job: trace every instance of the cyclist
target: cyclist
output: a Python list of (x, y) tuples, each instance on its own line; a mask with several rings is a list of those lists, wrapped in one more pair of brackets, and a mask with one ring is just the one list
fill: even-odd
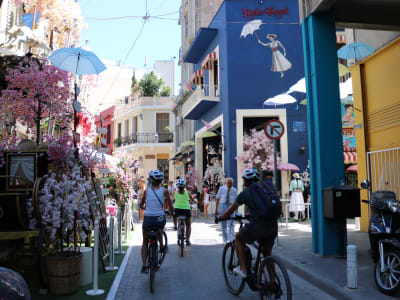
[(141, 272), (146, 274), (148, 271), (148, 266), (146, 266), (146, 260), (148, 253), (148, 234), (146, 230), (147, 229), (155, 226), (159, 228), (158, 238), (160, 245), (160, 251), (162, 252), (166, 250), (163, 244), (162, 231), (166, 223), (165, 214), (163, 208), (165, 200), (167, 201), (170, 213), (172, 214), (173, 210), (172, 202), (169, 196), (168, 190), (160, 186), (163, 179), (163, 173), (157, 169), (149, 172), (149, 178), (150, 184), (143, 194), (143, 196), (140, 205), (141, 209), (145, 209), (142, 227), (143, 242), (141, 250), (142, 260), (143, 265)]
[(257, 215), (257, 206), (250, 190), (250, 186), (259, 181), (260, 178), (257, 171), (253, 169), (248, 169), (243, 172), (242, 176), (245, 188), (237, 197), (235, 202), (216, 220), (227, 220), (234, 211), (242, 204), (246, 204), (249, 210), (249, 217), (250, 223), (240, 229), (235, 238), (235, 249), (238, 257), (239, 265), (232, 271), (243, 278), (247, 278), (244, 247), (246, 243), (250, 244), (257, 240), (262, 243), (264, 256), (269, 256), (271, 255), (275, 237), (277, 236), (278, 228), (277, 218), (262, 218)]
[(175, 207), (174, 224), (176, 229), (177, 223), (177, 217), (181, 215), (185, 216), (186, 218), (185, 222), (186, 226), (186, 245), (189, 246), (191, 245), (190, 241), (191, 227), (191, 209), (190, 204), (192, 204), (193, 200), (191, 195), (186, 188), (186, 184), (185, 179), (179, 178), (176, 183), (177, 189), (174, 196), (175, 202)]

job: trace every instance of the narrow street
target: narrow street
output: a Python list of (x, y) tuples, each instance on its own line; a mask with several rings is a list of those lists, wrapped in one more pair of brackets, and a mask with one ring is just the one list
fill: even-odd
[[(188, 299), (237, 299), (237, 297), (229, 293), (226, 287), (221, 266), (221, 257), (223, 247), (220, 226), (210, 222), (206, 223), (202, 220), (196, 218), (193, 225), (192, 246), (185, 248), (184, 258), (179, 256), (176, 240), (176, 231), (172, 231), (172, 223), (168, 222), (166, 227), (169, 243), (169, 252), (160, 270), (156, 273), (155, 284), (155, 292), (151, 294), (149, 288), (149, 276), (140, 273), (141, 263), (140, 253), (141, 233), (140, 223), (136, 225), (135, 235), (131, 252), (127, 265), (121, 279), (119, 286), (114, 295), (110, 293), (108, 299)], [(294, 299), (332, 299), (328, 295), (292, 273), (289, 273)], [(258, 293), (252, 292), (246, 285), (240, 297), (246, 299), (259, 299)], [(278, 247), (275, 251), (279, 251)]]

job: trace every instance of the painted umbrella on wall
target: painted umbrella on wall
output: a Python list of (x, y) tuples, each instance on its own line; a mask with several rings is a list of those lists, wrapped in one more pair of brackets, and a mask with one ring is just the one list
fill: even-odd
[(257, 33), (256, 35), (255, 31), (259, 30), (261, 25), (262, 25), (262, 21), (258, 19), (254, 20), (253, 20), (245, 24), (242, 29), (240, 37), (242, 38), (242, 37), (246, 38), (248, 36), (246, 35), (251, 35), (255, 34), (258, 39)]

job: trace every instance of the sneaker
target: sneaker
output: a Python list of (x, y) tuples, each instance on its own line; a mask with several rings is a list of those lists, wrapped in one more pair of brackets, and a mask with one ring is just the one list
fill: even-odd
[(146, 266), (142, 266), (141, 273), (146, 274), (148, 274), (148, 267)]
[(188, 240), (186, 240), (186, 246), (191, 246), (191, 242)]
[(240, 266), (238, 266), (234, 268), (233, 271), (234, 274), (240, 276), (240, 277), (245, 278), (247, 277), (246, 271), (240, 269)]

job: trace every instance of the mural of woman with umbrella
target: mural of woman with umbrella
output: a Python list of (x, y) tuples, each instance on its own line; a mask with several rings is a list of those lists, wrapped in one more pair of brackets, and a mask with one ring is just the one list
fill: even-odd
[[(269, 43), (265, 43), (260, 40), (257, 35), (256, 35), (258, 43), (263, 46), (266, 47), (270, 47), (272, 51), (272, 60), (271, 71), (274, 72), (280, 72), (281, 74), (281, 78), (285, 77), (283, 72), (286, 71), (292, 67), (292, 65), (286, 57), (286, 50), (285, 48), (279, 40), (276, 40), (277, 36), (276, 34), (267, 34), (266, 36), (270, 41)], [(283, 50), (283, 54), (279, 51), (279, 47)]]

